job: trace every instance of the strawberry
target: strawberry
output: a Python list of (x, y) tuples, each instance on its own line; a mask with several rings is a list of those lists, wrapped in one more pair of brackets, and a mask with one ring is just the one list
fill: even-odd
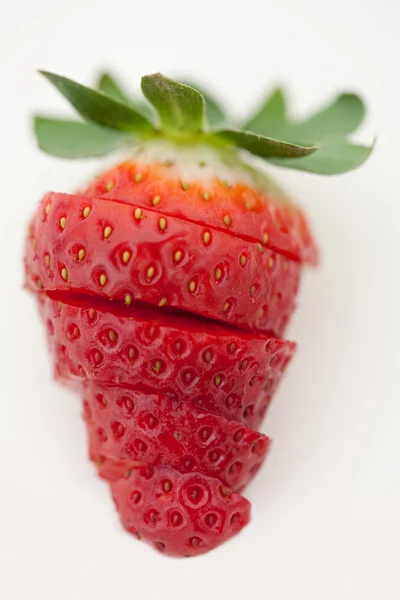
[(92, 435), (98, 435), (101, 442), (100, 451), (101, 456), (129, 462), (141, 461), (156, 466), (167, 464), (181, 472), (198, 471), (208, 476), (217, 477), (225, 484), (237, 490), (243, 489), (253, 475), (260, 467), (268, 449), (269, 441), (267, 437), (226, 418), (192, 406), (188, 403), (180, 401), (175, 395), (146, 393), (119, 386), (108, 386), (89, 381), (84, 388), (84, 412), (86, 420), (90, 423)]
[[(216, 103), (193, 88), (156, 74), (142, 78), (143, 94), (158, 112), (159, 120), (153, 124), (154, 111), (148, 105), (129, 99), (107, 74), (101, 78), (97, 92), (58, 75), (43, 73), (70, 101), (87, 122), (78, 122), (36, 117), (35, 128), (40, 147), (51, 154), (71, 158), (103, 155), (118, 149), (126, 150), (126, 159), (94, 179), (75, 194), (47, 192), (33, 216), (27, 237), (24, 260), (26, 286), (37, 297), (54, 361), (54, 376), (81, 391), (89, 441), (89, 456), (109, 485), (124, 528), (166, 553), (179, 556), (195, 555), (212, 549), (242, 529), (249, 522), (250, 504), (239, 494), (260, 467), (270, 446), (270, 439), (256, 431), (296, 346), (282, 338), (294, 309), (303, 265), (317, 263), (317, 250), (304, 215), (253, 160), (252, 155), (289, 168), (330, 175), (350, 170), (365, 161), (372, 149), (349, 143), (347, 137), (361, 122), (365, 110), (359, 98), (349, 93), (338, 97), (329, 107), (300, 124), (287, 120), (284, 94), (278, 89), (241, 129), (228, 128), (223, 112)], [(205, 129), (205, 115), (213, 128)]]
[(178, 556), (192, 556), (205, 553), (231, 538), (249, 522), (250, 514), (250, 504), (246, 499), (235, 493), (228, 487), (222, 485), (218, 479), (194, 473), (182, 475), (169, 467), (159, 467), (137, 466), (128, 471), (125, 476), (111, 483), (112, 494), (123, 525), (128, 532), (152, 544), (159, 551)]
[(282, 255), (297, 261), (316, 263), (317, 251), (304, 216), (300, 209), (288, 201), (283, 201), (282, 194), (275, 189), (254, 189), (254, 183), (237, 182), (230, 172), (225, 174), (228, 179), (221, 181), (212, 165), (216, 159), (205, 150), (203, 158), (198, 151), (198, 164), (192, 165), (187, 174), (191, 181), (190, 185), (183, 177), (185, 173), (185, 167), (180, 164), (178, 155), (176, 162), (161, 151), (156, 160), (146, 156), (139, 156), (136, 161), (128, 161), (120, 164), (96, 178), (82, 193), (89, 196), (121, 201), (135, 207), (139, 207), (146, 211), (150, 208), (162, 212), (165, 217), (174, 217), (218, 231), (228, 232), (247, 240), (259, 243)]
[(162, 311), (155, 315), (144, 307), (128, 307), (107, 302), (92, 304), (84, 299), (55, 300), (44, 294), (40, 304), (43, 320), (47, 325), (50, 347), (53, 353), (56, 376), (62, 379), (94, 379), (110, 385), (126, 384), (139, 390), (155, 390), (171, 394), (183, 401), (253, 427), (258, 426), (285, 369), (293, 354), (295, 345), (275, 338), (251, 334), (245, 331), (224, 328), (216, 324), (206, 332), (202, 321), (169, 314)]
[(61, 194), (47, 194), (43, 200), (31, 224), (31, 241), (27, 261), (31, 268), (27, 283), (33, 289), (42, 286), (49, 291), (89, 295), (115, 299), (129, 306), (133, 301), (200, 315), (204, 317), (222, 321), (238, 327), (280, 335), (294, 309), (300, 274), (301, 265), (253, 242), (182, 219), (164, 215), (157, 210), (136, 208), (124, 203), (91, 197)]

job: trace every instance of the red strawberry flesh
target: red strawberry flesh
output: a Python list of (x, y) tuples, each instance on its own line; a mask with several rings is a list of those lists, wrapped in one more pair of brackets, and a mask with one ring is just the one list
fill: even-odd
[(209, 551), (238, 533), (250, 520), (250, 503), (240, 495), (233, 493), (217, 479), (193, 473), (183, 475), (168, 467), (152, 467), (144, 466), (132, 468), (125, 476), (110, 484), (114, 500), (123, 525), (129, 532), (150, 543), (158, 550), (173, 556), (195, 556)]
[(216, 178), (194, 183), (180, 180), (177, 169), (154, 161), (151, 165), (130, 162), (121, 164), (94, 181), (83, 194), (46, 194), (30, 225), (25, 254), (26, 286), (35, 293), (47, 331), (56, 377), (83, 391), (83, 412), (88, 430), (90, 456), (100, 475), (109, 483), (123, 526), (161, 551), (176, 556), (196, 555), (210, 550), (237, 533), (249, 520), (250, 504), (239, 494), (262, 465), (269, 447), (269, 438), (256, 431), (296, 346), (280, 339), (294, 310), (303, 261), (315, 262), (316, 251), (301, 211), (283, 200), (279, 192), (260, 192), (244, 183), (225, 184)]
[(109, 200), (51, 193), (44, 198), (32, 222), (26, 253), (27, 285), (33, 289), (43, 288), (49, 291), (72, 292), (122, 300), (127, 304), (136, 301), (160, 307), (170, 307), (250, 330), (281, 335), (294, 309), (301, 270), (301, 264), (280, 255), (256, 242), (233, 236), (229, 231), (220, 231), (175, 217), (169, 217), (150, 209), (144, 209)]
[(213, 477), (217, 477), (225, 484), (238, 491), (244, 488), (261, 465), (268, 450), (269, 440), (264, 435), (221, 416), (196, 408), (185, 402), (181, 402), (175, 397), (162, 394), (143, 393), (118, 386), (110, 387), (89, 380), (85, 385), (83, 393), (85, 418), (90, 425), (91, 435), (97, 435), (101, 443), (100, 448), (101, 456), (127, 462), (141, 461), (156, 466), (167, 464), (182, 473), (194, 471)]
[(63, 301), (49, 298), (46, 294), (40, 298), (40, 310), (47, 329), (55, 366), (55, 375), (60, 378), (88, 379), (111, 384), (124, 384), (143, 392), (156, 390), (228, 418), (240, 421), (251, 427), (257, 427), (264, 415), (269, 402), (294, 352), (295, 343), (216, 325), (206, 327), (204, 322), (137, 307), (129, 308), (108, 302), (96, 302), (94, 298), (75, 299), (68, 294)]
[[(139, 160), (122, 163), (109, 170), (93, 181), (83, 192), (89, 196), (100, 197), (121, 201), (146, 209), (152, 206), (154, 198), (159, 199), (156, 205), (164, 214), (173, 216), (218, 230), (228, 230), (236, 236), (261, 243), (268, 236), (267, 246), (278, 253), (297, 261), (315, 263), (317, 259), (317, 250), (306, 220), (300, 208), (293, 204), (274, 185), (262, 190), (243, 182), (228, 183), (219, 179), (214, 175), (204, 181), (186, 184), (182, 179), (181, 166), (154, 160), (150, 165)], [(230, 218), (228, 226), (226, 216)], [(202, 168), (207, 171), (207, 164)]]

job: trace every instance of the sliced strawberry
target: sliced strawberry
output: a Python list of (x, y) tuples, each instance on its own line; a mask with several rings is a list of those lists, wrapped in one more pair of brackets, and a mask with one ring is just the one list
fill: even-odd
[(117, 460), (107, 457), (102, 454), (102, 441), (98, 431), (91, 423), (89, 418), (90, 410), (87, 405), (86, 400), (83, 403), (83, 416), (87, 424), (88, 440), (88, 454), (89, 458), (95, 465), (99, 476), (109, 482), (113, 482), (126, 475), (133, 466), (131, 462), (124, 460)]
[(132, 468), (124, 477), (110, 484), (114, 500), (123, 525), (129, 532), (153, 545), (156, 549), (169, 555), (182, 556), (192, 556), (204, 553), (218, 546), (239, 532), (250, 521), (250, 503), (243, 497), (234, 493), (217, 479), (193, 473), (183, 475), (170, 467), (153, 467), (143, 466)]
[(155, 206), (165, 215), (178, 217), (205, 226), (224, 231), (228, 230), (239, 237), (263, 243), (276, 252), (298, 261), (303, 261), (315, 264), (318, 252), (301, 209), (293, 204), (274, 185), (268, 189), (258, 190), (253, 183), (245, 183), (245, 174), (242, 181), (235, 181), (231, 184), (219, 180), (211, 164), (204, 164), (203, 157), (199, 155), (200, 168), (185, 180), (185, 166), (177, 163), (154, 161), (149, 163), (139, 158), (136, 162), (130, 161), (120, 164), (103, 174), (92, 182), (83, 193), (88, 195), (118, 200), (147, 209)]
[(89, 381), (83, 386), (85, 418), (91, 425), (91, 433), (99, 437), (101, 444), (100, 452), (102, 456), (117, 460), (145, 462), (155, 466), (166, 464), (183, 473), (193, 471), (217, 478), (237, 491), (243, 489), (260, 467), (266, 455), (269, 444), (268, 438), (254, 430), (246, 428), (236, 422), (194, 407), (186, 402), (180, 402), (177, 398), (162, 394), (146, 394), (121, 387), (101, 385), (93, 381)]
[(96, 380), (111, 384), (126, 384), (137, 389), (173, 394), (181, 400), (254, 427), (260, 423), (270, 400), (295, 350), (295, 344), (214, 324), (138, 307), (124, 307), (114, 303), (68, 297), (62, 302), (43, 295), (41, 299), (40, 309), (47, 329), (55, 363), (55, 372), (58, 377)]
[(269, 439), (255, 430), (294, 351), (294, 344), (280, 340), (294, 308), (303, 263), (317, 263), (317, 250), (302, 211), (290, 202), (259, 165), (262, 158), (280, 166), (323, 174), (339, 174), (363, 164), (372, 149), (350, 144), (347, 138), (363, 118), (363, 101), (353, 94), (341, 94), (328, 107), (301, 122), (288, 120), (284, 90), (275, 90), (240, 129), (226, 129), (224, 111), (194, 88), (156, 73), (142, 77), (141, 88), (154, 113), (139, 110), (109, 74), (102, 75), (97, 92), (55, 73), (41, 72), (71, 103), (85, 122), (72, 122), (39, 116), (34, 119), (39, 146), (48, 153), (71, 158), (102, 156), (126, 147), (130, 159), (95, 178), (80, 195), (48, 193), (38, 207), (30, 225), (25, 254), (25, 285), (35, 293), (47, 331), (57, 377), (83, 391), (83, 412), (89, 435), (89, 454), (100, 475), (108, 481), (125, 529), (163, 552), (178, 556), (197, 555), (216, 547), (246, 526), (250, 517), (250, 503), (238, 494), (262, 464), (269, 446)]
[(45, 197), (32, 222), (25, 257), (28, 286), (34, 289), (44, 288), (48, 291), (77, 292), (109, 298), (119, 299), (127, 304), (138, 301), (164, 308), (171, 308), (196, 314), (243, 328), (281, 335), (294, 309), (301, 268), (300, 263), (292, 261), (255, 242), (235, 236), (228, 229), (221, 231), (179, 218), (166, 216), (152, 209), (145, 209), (102, 199), (51, 193)]

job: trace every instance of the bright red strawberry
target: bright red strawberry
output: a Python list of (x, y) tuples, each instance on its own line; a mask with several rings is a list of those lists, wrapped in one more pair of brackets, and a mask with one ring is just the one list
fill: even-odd
[(102, 453), (102, 440), (97, 429), (90, 423), (90, 410), (84, 400), (83, 405), (83, 417), (87, 424), (88, 444), (88, 454), (89, 458), (95, 465), (99, 476), (103, 479), (109, 482), (113, 482), (125, 476), (136, 463), (124, 460), (118, 460), (104, 456)]
[[(89, 454), (100, 475), (108, 481), (124, 527), (166, 553), (181, 556), (194, 555), (210, 550), (240, 530), (249, 521), (249, 502), (235, 493), (244, 487), (261, 465), (270, 444), (267, 437), (250, 428), (258, 426), (294, 350), (294, 344), (280, 340), (294, 309), (303, 263), (316, 263), (316, 248), (302, 211), (290, 203), (251, 155), (291, 168), (329, 174), (344, 172), (364, 162), (371, 149), (350, 144), (346, 139), (362, 120), (363, 104), (355, 95), (342, 95), (327, 109), (299, 124), (287, 120), (284, 95), (278, 89), (241, 130), (226, 128), (223, 112), (192, 87), (155, 75), (142, 78), (143, 93), (160, 115), (157, 123), (150, 122), (146, 106), (138, 108), (115, 84), (100, 87), (101, 94), (52, 73), (44, 73), (88, 122), (77, 123), (37, 117), (35, 124), (40, 147), (54, 155), (72, 158), (98, 156), (124, 147), (128, 159), (93, 180), (80, 194), (47, 193), (37, 209), (30, 226), (25, 253), (26, 286), (36, 294), (46, 327), (58, 378), (75, 383), (84, 396), (83, 408), (89, 436)], [(205, 108), (213, 129), (205, 129)]]
[(300, 263), (289, 260), (256, 243), (171, 216), (165, 217), (155, 210), (138, 208), (112, 201), (62, 194), (48, 194), (43, 200), (31, 224), (30, 242), (27, 246), (26, 264), (29, 271), (27, 283), (34, 289), (42, 286), (47, 290), (117, 299), (128, 305), (137, 302), (193, 313), (248, 329), (281, 334), (294, 309), (301, 268)]
[(156, 314), (142, 307), (129, 308), (105, 302), (91, 304), (89, 299), (75, 299), (70, 296), (68, 302), (52, 299), (46, 295), (41, 297), (40, 309), (49, 334), (49, 341), (55, 364), (56, 378), (93, 379), (110, 384), (128, 384), (138, 390), (172, 394), (181, 401), (190, 402), (196, 406), (244, 423), (251, 427), (257, 427), (295, 349), (294, 343), (216, 325), (206, 332), (202, 321), (167, 314), (162, 311)]
[(102, 385), (90, 381), (85, 384), (83, 393), (85, 416), (91, 427), (91, 434), (99, 437), (101, 443), (100, 454), (106, 458), (133, 462), (139, 461), (158, 466), (167, 464), (183, 473), (193, 471), (217, 478), (237, 491), (243, 489), (262, 464), (270, 443), (267, 437), (226, 418), (192, 406), (186, 402), (182, 402), (175, 395), (145, 393), (127, 388)]
[(159, 211), (166, 217), (170, 216), (194, 223), (217, 231), (228, 232), (232, 235), (261, 245), (296, 261), (316, 263), (317, 251), (304, 216), (300, 209), (294, 205), (275, 187), (256, 187), (248, 174), (242, 173), (241, 181), (237, 181), (238, 172), (233, 175), (228, 168), (221, 172), (228, 178), (223, 181), (217, 176), (214, 156), (206, 149), (198, 151), (196, 157), (198, 162), (193, 164), (188, 160), (182, 165), (179, 157), (173, 160), (166, 149), (156, 153), (150, 153), (131, 161), (120, 164), (95, 179), (82, 193), (89, 196), (121, 201), (147, 211), (151, 209)]
[(250, 503), (240, 495), (233, 493), (230, 488), (222, 485), (218, 479), (194, 473), (182, 474), (169, 467), (143, 467), (133, 467), (125, 476), (111, 483), (112, 494), (123, 525), (129, 532), (151, 544), (159, 551), (176, 556), (196, 556), (211, 550), (236, 534), (250, 521)]

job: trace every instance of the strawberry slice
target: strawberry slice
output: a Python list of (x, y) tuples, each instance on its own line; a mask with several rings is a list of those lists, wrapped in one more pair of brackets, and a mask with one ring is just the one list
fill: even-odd
[(202, 156), (199, 150), (197, 167), (187, 170), (181, 160), (144, 160), (140, 158), (117, 165), (94, 180), (82, 193), (87, 195), (121, 201), (146, 209), (155, 205), (164, 215), (173, 216), (204, 226), (223, 231), (229, 230), (233, 235), (264, 244), (276, 252), (294, 260), (315, 264), (317, 260), (317, 250), (306, 220), (300, 208), (292, 203), (275, 185), (258, 189), (254, 187), (254, 182), (247, 183), (248, 175), (242, 174), (242, 180), (229, 182), (220, 179), (210, 156)]
[(167, 464), (181, 472), (196, 471), (212, 477), (217, 477), (225, 484), (236, 490), (242, 490), (261, 466), (269, 447), (269, 439), (259, 432), (244, 427), (233, 421), (197, 408), (168, 395), (144, 393), (120, 387), (100, 385), (93, 381), (87, 381), (83, 390), (85, 419), (90, 425), (91, 435), (97, 435), (101, 443), (99, 448), (101, 456), (127, 462), (141, 461), (156, 466)]
[(102, 453), (102, 441), (97, 429), (92, 426), (90, 422), (90, 413), (85, 402), (83, 404), (83, 416), (87, 424), (88, 440), (88, 458), (95, 464), (99, 476), (103, 479), (109, 482), (116, 481), (127, 474), (134, 465), (138, 466), (134, 463), (123, 460), (118, 460), (104, 456)]
[(55, 375), (60, 378), (94, 379), (111, 384), (126, 384), (137, 389), (173, 394), (179, 399), (234, 420), (240, 421), (251, 427), (257, 427), (280, 380), (295, 350), (294, 343), (223, 327), (216, 324), (205, 324), (201, 321), (148, 310), (142, 307), (127, 308), (111, 302), (102, 303), (92, 299), (74, 299), (68, 295), (64, 302), (41, 295), (40, 308), (47, 330), (55, 365)]
[(250, 521), (250, 503), (244, 498), (225, 486), (217, 479), (195, 473), (190, 473), (183, 475), (170, 467), (133, 466), (125, 476), (110, 484), (112, 495), (123, 525), (128, 532), (151, 544), (159, 551), (176, 556), (195, 556), (206, 552), (226, 541), (239, 532)]
[(229, 230), (220, 231), (175, 217), (167, 216), (150, 208), (146, 209), (103, 199), (82, 196), (50, 193), (45, 196), (32, 221), (25, 259), (28, 286), (33, 289), (44, 288), (48, 291), (74, 292), (121, 300), (127, 305), (137, 301), (162, 308), (170, 308), (220, 321), (246, 329), (281, 335), (294, 309), (301, 270), (301, 265), (253, 241), (232, 235)]

